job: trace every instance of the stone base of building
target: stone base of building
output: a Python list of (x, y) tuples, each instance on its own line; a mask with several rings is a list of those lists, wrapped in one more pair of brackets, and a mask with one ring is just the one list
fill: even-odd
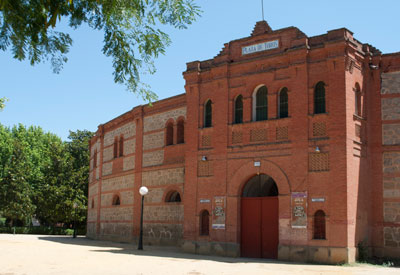
[(278, 250), (278, 259), (283, 261), (306, 262), (322, 263), (331, 264), (352, 263), (356, 261), (356, 256), (357, 250), (355, 247), (351, 248), (345, 247), (323, 247), (301, 246), (297, 246), (279, 245)]
[(216, 242), (205, 242), (197, 241), (185, 240), (182, 246), (182, 250), (187, 253), (207, 255), (223, 256), (230, 257), (240, 257), (240, 245), (236, 243)]
[(374, 257), (392, 259), (398, 259), (400, 254), (400, 247), (373, 247), (372, 250), (372, 254)]

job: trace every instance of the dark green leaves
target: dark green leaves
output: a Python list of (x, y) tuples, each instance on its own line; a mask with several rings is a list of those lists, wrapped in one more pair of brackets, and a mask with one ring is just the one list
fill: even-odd
[(19, 60), (29, 59), (30, 63), (34, 65), (45, 60), (50, 60), (54, 72), (58, 73), (67, 59), (66, 55), (73, 42), (67, 33), (53, 31), (57, 24), (62, 19), (69, 20), (70, 27), (76, 28), (85, 23), (92, 28), (104, 31), (104, 42), (103, 53), (113, 59), (114, 79), (116, 83), (125, 84), (129, 90), (137, 93), (150, 102), (156, 99), (156, 95), (140, 80), (142, 74), (151, 74), (155, 73), (154, 60), (160, 54), (164, 54), (167, 47), (170, 43), (169, 36), (158, 28), (164, 25), (170, 25), (180, 29), (185, 28), (199, 16), (200, 11), (198, 6), (191, 0), (66, 0), (0, 0), (0, 49), (4, 51), (10, 47), (14, 57)]

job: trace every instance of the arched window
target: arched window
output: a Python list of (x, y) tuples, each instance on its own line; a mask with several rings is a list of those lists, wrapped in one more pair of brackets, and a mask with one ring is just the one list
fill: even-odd
[(362, 115), (362, 107), (361, 92), (360, 85), (357, 83), (356, 82), (355, 89), (355, 114), (361, 117)]
[(118, 137), (115, 137), (114, 142), (114, 146), (113, 144), (114, 148), (112, 149), (114, 149), (113, 153), (113, 157), (116, 158), (117, 158), (118, 154)]
[(326, 239), (326, 224), (325, 215), (324, 211), (320, 210), (319, 210), (315, 212), (314, 217), (314, 227), (313, 238), (316, 239)]
[(166, 143), (167, 147), (169, 145), (173, 145), (173, 125), (172, 123), (168, 123), (167, 125), (166, 132)]
[(120, 205), (120, 199), (118, 195), (115, 195), (112, 202), (112, 205), (116, 206)]
[(212, 101), (210, 100), (208, 100), (205, 105), (204, 108), (204, 126), (205, 128), (213, 126), (212, 125)]
[(119, 155), (120, 157), (123, 156), (123, 148), (124, 142), (124, 138), (121, 134), (121, 136), (119, 140)]
[(268, 102), (267, 95), (268, 91), (266, 86), (261, 86), (253, 95), (253, 119), (254, 121), (258, 121), (267, 120), (268, 118)]
[(174, 191), (173, 191), (169, 193), (166, 198), (166, 202), (181, 202), (181, 197), (179, 193), (180, 192)]
[(184, 142), (184, 122), (183, 120), (179, 120), (177, 124), (177, 144), (185, 143)]
[(200, 235), (204, 236), (208, 236), (209, 234), (209, 212), (207, 210), (203, 210), (200, 215)]
[(92, 199), (91, 206), (91, 208), (94, 208), (95, 207), (94, 203), (94, 199)]
[(284, 118), (288, 117), (288, 89), (286, 88), (284, 88), (280, 91), (279, 96), (279, 105), (278, 103), (279, 118)]
[(325, 90), (325, 84), (322, 82), (318, 82), (316, 85), (314, 95), (314, 112), (315, 114), (324, 113), (326, 112)]
[(234, 123), (238, 124), (243, 122), (243, 97), (244, 96), (241, 95), (237, 96), (234, 105)]

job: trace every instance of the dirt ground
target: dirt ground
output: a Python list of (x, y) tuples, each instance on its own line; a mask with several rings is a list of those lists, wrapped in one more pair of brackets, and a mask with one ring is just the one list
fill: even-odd
[(134, 245), (92, 240), (81, 237), (74, 239), (69, 236), (23, 235), (0, 234), (0, 275), (38, 274), (42, 275), (49, 274), (105, 274), (109, 275), (116, 274), (204, 274), (325, 274), (400, 274), (400, 268), (387, 268), (369, 265), (343, 266), (315, 265), (243, 258), (230, 258), (184, 254), (176, 250), (157, 247), (144, 247), (144, 251), (138, 251)]

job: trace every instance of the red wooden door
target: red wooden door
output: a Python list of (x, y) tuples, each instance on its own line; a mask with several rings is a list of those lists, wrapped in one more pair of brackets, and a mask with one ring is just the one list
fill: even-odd
[(254, 198), (242, 198), (241, 203), (241, 257), (264, 258), (270, 258), (277, 259), (277, 251), (279, 239), (278, 230), (278, 197), (258, 197)]
[(279, 232), (278, 223), (279, 219), (278, 214), (278, 197), (262, 197), (261, 200), (261, 220), (262, 252), (262, 258), (266, 258), (275, 259), (277, 258), (277, 254), (279, 239)]
[(241, 216), (241, 226), (242, 224), (241, 233), (241, 256), (246, 257), (261, 258), (261, 245), (260, 247), (261, 239), (261, 230), (260, 232), (261, 224), (261, 202), (260, 198), (242, 198), (241, 209), (242, 207)]

